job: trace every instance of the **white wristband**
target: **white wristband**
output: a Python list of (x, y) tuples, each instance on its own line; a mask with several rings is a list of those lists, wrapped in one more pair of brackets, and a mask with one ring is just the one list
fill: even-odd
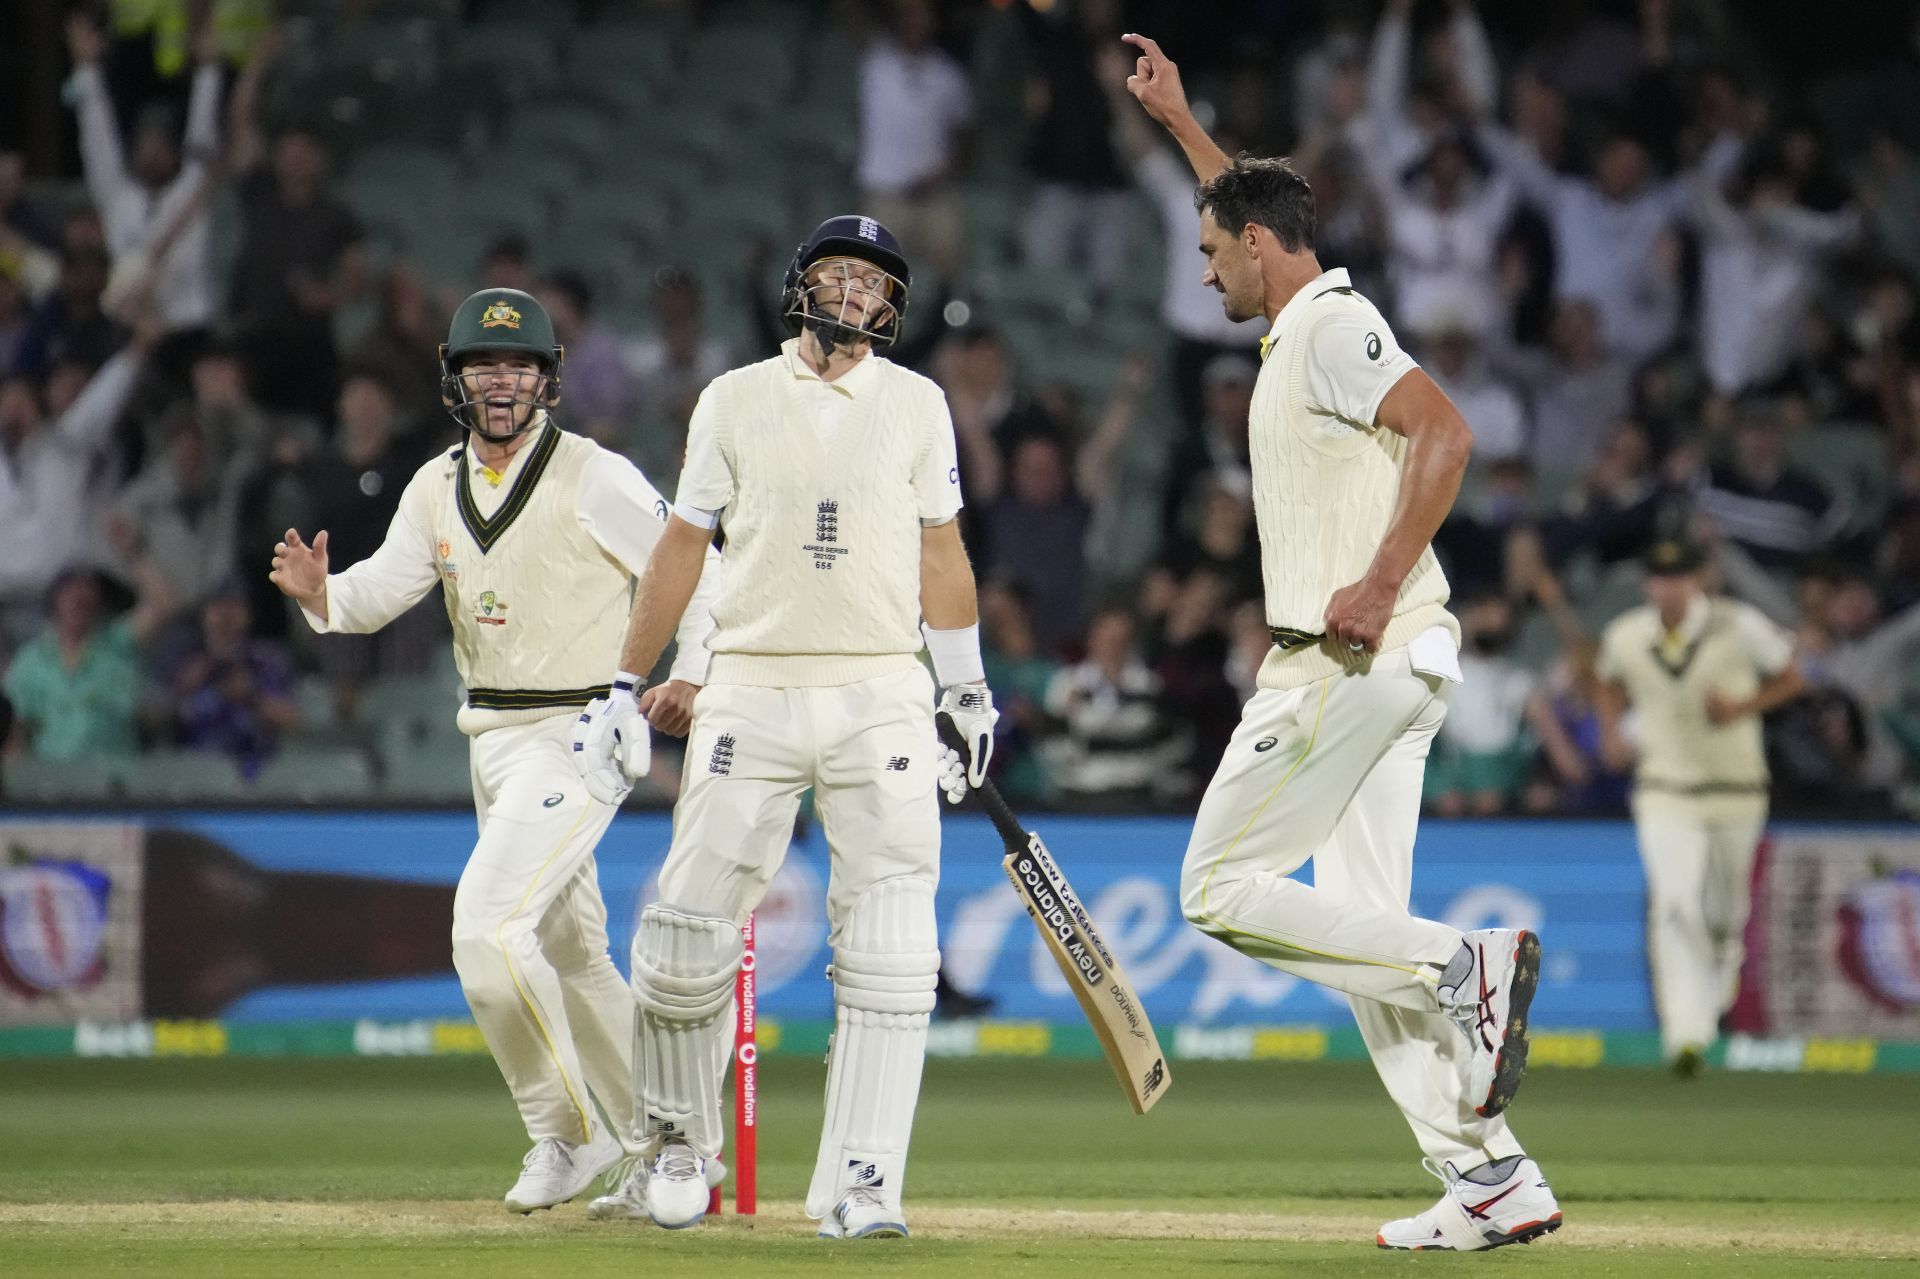
[(616, 696), (623, 694), (637, 699), (646, 686), (646, 682), (644, 678), (625, 671), (618, 671), (612, 681), (611, 692)]
[(938, 685), (944, 688), (957, 684), (985, 681), (977, 623), (963, 628), (948, 630), (935, 629), (923, 622), (922, 629)]

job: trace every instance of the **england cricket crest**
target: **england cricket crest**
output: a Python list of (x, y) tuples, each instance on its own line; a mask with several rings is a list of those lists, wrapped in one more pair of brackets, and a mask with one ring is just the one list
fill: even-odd
[(849, 553), (848, 548), (840, 544), (840, 502), (836, 499), (825, 499), (818, 502), (816, 508), (814, 540), (802, 547), (812, 556), (815, 570), (831, 571), (839, 557)]

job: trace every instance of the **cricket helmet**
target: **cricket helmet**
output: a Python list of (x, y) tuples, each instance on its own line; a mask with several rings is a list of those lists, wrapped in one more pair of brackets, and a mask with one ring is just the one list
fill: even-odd
[(503, 436), (485, 431), (484, 401), (472, 397), (460, 374), (466, 360), (484, 354), (522, 354), (532, 356), (541, 367), (541, 376), (526, 394), (516, 393), (512, 402), (541, 410), (559, 403), (564, 350), (556, 340), (551, 319), (542, 304), (527, 292), (507, 288), (491, 288), (474, 293), (459, 305), (450, 323), (447, 341), (439, 347), (443, 404), (458, 424), (498, 443), (524, 431), (535, 419), (530, 413), (526, 423)]
[[(864, 340), (878, 346), (896, 343), (907, 306), (911, 272), (895, 236), (873, 217), (851, 214), (832, 217), (821, 223), (797, 249), (786, 271), (781, 308), (792, 333), (812, 328), (825, 351)], [(876, 266), (882, 276), (875, 291), (885, 305), (870, 309), (864, 316), (847, 316), (848, 290), (833, 282), (806, 283), (807, 274), (818, 262), (847, 257)], [(824, 289), (841, 293), (837, 302), (821, 302), (815, 295)]]

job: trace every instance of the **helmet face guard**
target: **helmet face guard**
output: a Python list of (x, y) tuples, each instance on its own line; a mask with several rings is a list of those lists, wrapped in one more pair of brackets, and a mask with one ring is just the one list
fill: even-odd
[(896, 343), (907, 308), (910, 271), (894, 237), (874, 219), (851, 214), (824, 221), (797, 250), (785, 274), (782, 310), (791, 332), (812, 331), (826, 354), (866, 342), (878, 348)]
[[(499, 350), (468, 349), (452, 354), (445, 343), (439, 347), (442, 403), (456, 423), (491, 443), (504, 444), (529, 430), (538, 420), (539, 411), (556, 406), (560, 398), (563, 348), (556, 346), (548, 357), (511, 348)], [(466, 366), (493, 356), (510, 355), (531, 356), (539, 366), (539, 372), (518, 374), (512, 395), (488, 394), (485, 387), (476, 392), (463, 372)], [(487, 414), (490, 408), (518, 408), (524, 406), (530, 410), (522, 421), (503, 434), (488, 429)]]

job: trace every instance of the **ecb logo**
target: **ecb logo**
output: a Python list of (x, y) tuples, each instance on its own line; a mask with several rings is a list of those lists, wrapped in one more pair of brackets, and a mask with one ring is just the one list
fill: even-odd
[(879, 225), (875, 220), (869, 217), (861, 216), (858, 222), (857, 235), (864, 240), (877, 243)]

